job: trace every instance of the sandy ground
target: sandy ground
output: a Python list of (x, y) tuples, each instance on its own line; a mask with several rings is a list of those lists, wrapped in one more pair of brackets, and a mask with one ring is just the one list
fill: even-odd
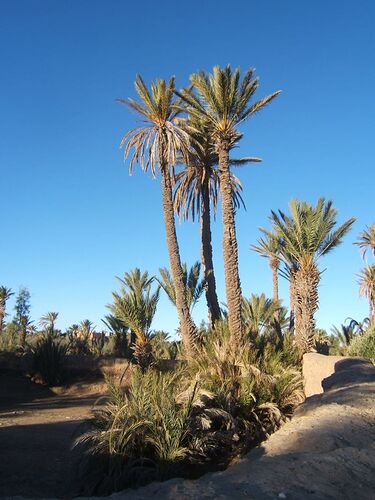
[[(175, 500), (192, 499), (299, 499), (338, 499), (375, 500), (375, 367), (363, 361), (344, 365), (335, 369), (335, 373), (323, 382), (324, 393), (309, 398), (297, 411), (294, 417), (267, 441), (223, 472), (208, 474), (195, 481), (175, 479), (162, 483), (154, 483), (138, 490), (130, 490), (112, 495), (112, 499), (140, 500), (154, 498)], [(71, 498), (79, 493), (79, 484), (75, 472), (77, 468), (76, 456), (71, 451), (72, 442), (89, 415), (93, 404), (104, 391), (103, 382), (76, 384), (68, 389), (52, 390), (33, 383), (23, 375), (3, 370), (0, 374), (0, 498), (11, 498), (19, 496), (30, 498)]]
[(83, 424), (84, 419), (88, 417), (93, 404), (104, 391), (103, 383), (77, 384), (66, 390), (53, 391), (45, 387), (32, 383), (25, 375), (4, 371), (0, 373), (0, 497), (22, 496), (29, 497), (73, 497), (78, 491), (78, 484), (75, 473), (76, 456), (71, 451), (71, 446), (77, 432)]

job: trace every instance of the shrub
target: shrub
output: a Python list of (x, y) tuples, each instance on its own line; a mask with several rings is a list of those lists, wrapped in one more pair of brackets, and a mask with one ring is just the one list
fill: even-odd
[(58, 339), (54, 339), (51, 335), (45, 335), (37, 342), (36, 346), (33, 350), (33, 368), (36, 375), (40, 376), (43, 382), (51, 386), (60, 384), (62, 382), (64, 371), (64, 364), (66, 352), (66, 348)]
[(110, 382), (110, 401), (102, 408), (95, 410), (92, 429), (81, 437), (76, 443), (85, 446), (85, 452), (88, 459), (85, 484), (91, 484), (91, 489), (84, 494), (104, 494), (130, 486), (137, 486), (154, 479), (165, 479), (177, 474), (187, 477), (195, 476), (213, 468), (223, 468), (232, 457), (258, 443), (281, 425), (297, 405), (304, 399), (302, 378), (299, 371), (283, 363), (283, 351), (277, 352), (267, 349), (261, 355), (248, 345), (243, 347), (240, 354), (236, 355), (232, 352), (227, 324), (223, 322), (202, 344), (192, 363), (187, 366), (182, 361), (173, 372), (161, 373), (154, 366), (142, 373), (140, 368), (135, 368), (129, 388), (124, 392)]
[(375, 327), (370, 327), (361, 335), (354, 337), (348, 349), (348, 354), (351, 356), (359, 356), (371, 359), (373, 361), (375, 361)]
[(138, 486), (155, 479), (163, 479), (169, 476), (188, 452), (189, 419), (192, 408), (192, 399), (177, 403), (177, 396), (186, 386), (181, 371), (170, 373), (161, 373), (151, 369), (143, 373), (140, 368), (134, 368), (130, 387), (124, 393), (119, 387), (108, 381), (110, 395), (108, 403), (102, 408), (94, 410), (94, 417), (91, 430), (76, 440), (76, 446), (84, 446), (87, 461), (85, 467), (86, 493), (107, 493), (113, 490), (119, 490), (129, 486)]

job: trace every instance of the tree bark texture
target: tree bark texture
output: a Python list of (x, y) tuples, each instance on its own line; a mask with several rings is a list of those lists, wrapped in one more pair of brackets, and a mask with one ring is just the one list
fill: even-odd
[(162, 200), (167, 243), (170, 265), (176, 296), (176, 306), (180, 322), (181, 335), (185, 350), (188, 358), (192, 356), (195, 349), (195, 342), (197, 335), (197, 329), (191, 317), (187, 301), (185, 285), (183, 279), (183, 274), (176, 231), (170, 174), (167, 162), (162, 160), (160, 165), (162, 181)]
[(242, 295), (239, 275), (238, 262), (238, 249), (235, 224), (235, 213), (233, 204), (232, 187), (230, 176), (229, 161), (229, 145), (225, 144), (221, 144), (218, 149), (220, 178), (220, 188), (222, 200), (223, 243), (223, 253), (226, 296), (228, 311), (228, 319), (230, 332), (234, 349), (240, 349), (243, 341), (242, 304)]
[(216, 281), (214, 272), (211, 227), (210, 205), (209, 190), (206, 181), (202, 193), (201, 216), (200, 222), (201, 236), (201, 259), (203, 267), (203, 276), (205, 284), (205, 293), (211, 326), (214, 327), (216, 321), (221, 318), (221, 312), (218, 300), (216, 288)]
[(295, 341), (298, 349), (301, 355), (302, 355), (312, 350), (315, 331), (315, 322), (314, 315), (318, 308), (318, 286), (320, 279), (320, 274), (314, 263), (309, 264), (311, 265), (301, 267), (296, 273), (296, 305), (295, 328)]

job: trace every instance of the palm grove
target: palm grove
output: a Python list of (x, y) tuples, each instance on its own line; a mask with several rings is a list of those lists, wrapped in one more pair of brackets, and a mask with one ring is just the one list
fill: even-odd
[[(84, 446), (96, 487), (87, 490), (88, 494), (106, 494), (113, 490), (175, 475), (194, 476), (212, 468), (226, 466), (233, 457), (255, 445), (275, 430), (304, 398), (301, 371), (301, 357), (318, 345), (322, 336), (315, 324), (315, 314), (319, 306), (318, 288), (321, 277), (320, 260), (339, 245), (353, 224), (354, 218), (337, 225), (337, 212), (331, 202), (321, 198), (314, 204), (292, 199), (289, 205), (290, 212), (270, 211), (270, 227), (260, 229), (262, 235), (250, 248), (268, 260), (272, 278), (273, 298), (253, 294), (248, 299), (241, 294), (235, 214), (243, 203), (241, 182), (234, 172), (237, 166), (262, 161), (256, 157), (233, 157), (233, 151), (243, 137), (241, 125), (277, 97), (280, 91), (253, 102), (258, 83), (252, 69), (243, 74), (228, 67), (215, 67), (212, 74), (201, 71), (190, 76), (190, 87), (177, 91), (174, 78), (153, 82), (148, 88), (139, 75), (134, 83), (139, 99), (118, 99), (142, 118), (142, 125), (129, 131), (120, 142), (131, 173), (136, 165), (160, 178), (169, 267), (160, 268), (158, 278), (138, 269), (131, 270), (119, 278), (120, 289), (113, 293), (104, 322), (114, 342), (112, 354), (130, 359), (127, 383), (123, 385), (108, 380), (109, 402), (95, 410), (89, 429), (77, 441), (78, 446)], [(60, 383), (64, 376), (63, 361), (67, 355), (103, 354), (103, 337), (97, 337), (92, 323), (87, 320), (72, 326), (62, 336), (56, 328), (57, 313), (51, 312), (41, 317), (42, 334), (34, 345), (29, 341), (34, 358), (34, 368), (48, 384)], [(375, 264), (367, 264), (360, 275), (360, 293), (369, 300), (369, 318), (335, 330), (335, 336), (348, 346), (364, 339), (370, 347), (368, 357), (374, 357), (375, 285)], [(6, 329), (20, 332), (21, 348), (27, 350), (26, 334), (35, 330), (30, 317), (30, 297), (27, 290), (21, 290), (16, 299), (14, 321), (5, 325), (7, 302), (13, 293), (9, 288), (0, 287), (0, 347)], [(198, 221), (200, 230), (200, 260), (190, 268), (181, 260), (176, 228), (176, 217)], [(166, 332), (154, 332), (151, 327), (162, 289), (179, 312), (181, 342), (169, 342)], [(224, 307), (217, 295), (211, 228), (220, 203), (222, 218), (222, 245), (226, 298)], [(192, 318), (192, 309), (203, 293), (207, 304), (209, 325), (197, 327)], [(364, 255), (368, 249), (375, 256), (375, 224), (361, 233), (357, 242)], [(288, 280), (290, 308), (283, 307), (279, 298), (279, 275)], [(351, 353), (364, 355), (360, 349)]]
[[(241, 81), (239, 69), (233, 70), (228, 66), (224, 68), (215, 67), (212, 74), (201, 71), (190, 76), (191, 85), (188, 89), (176, 90), (174, 77), (168, 81), (158, 80), (148, 88), (139, 75), (134, 84), (140, 100), (118, 99), (146, 119), (146, 126), (136, 128), (127, 133), (121, 143), (126, 158), (130, 155), (130, 173), (137, 162), (144, 171), (150, 169), (153, 175), (161, 174), (162, 202), (170, 264), (182, 339), (187, 359), (191, 358), (199, 347), (198, 330), (192, 319), (188, 305), (175, 224), (175, 212), (183, 217), (198, 217), (200, 222), (201, 251), (206, 299), (213, 331), (216, 323), (223, 315), (217, 295), (211, 243), (211, 211), (216, 212), (219, 196), (221, 200), (223, 236), (222, 245), (226, 296), (227, 318), (233, 350), (239, 350), (248, 338), (243, 313), (243, 300), (239, 273), (235, 215), (235, 209), (241, 202), (241, 184), (232, 171), (232, 167), (261, 159), (250, 157), (234, 159), (231, 152), (241, 139), (240, 125), (278, 96), (279, 91), (252, 103), (252, 98), (258, 86), (253, 70), (247, 71)], [(274, 299), (278, 303), (277, 278), (280, 262), (284, 267), (284, 274), (290, 282), (290, 323), (295, 335), (295, 343), (301, 355), (311, 350), (315, 329), (314, 314), (318, 307), (319, 259), (339, 244), (354, 222), (353, 217), (336, 229), (336, 211), (330, 202), (320, 199), (316, 206), (295, 200), (290, 203), (291, 215), (271, 212), (272, 230), (261, 229), (265, 236), (252, 248), (268, 258), (273, 271)], [(176, 173), (176, 166), (182, 163), (184, 167)]]

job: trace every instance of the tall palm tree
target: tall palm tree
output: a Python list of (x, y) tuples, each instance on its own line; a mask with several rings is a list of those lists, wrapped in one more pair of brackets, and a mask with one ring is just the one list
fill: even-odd
[(156, 312), (159, 296), (160, 289), (158, 286), (155, 292), (151, 290), (154, 278), (150, 278), (147, 272), (143, 273), (137, 268), (125, 274), (123, 279), (118, 278), (122, 285), (119, 293), (115, 292), (112, 294), (115, 303), (107, 305), (113, 316), (129, 327), (136, 337), (136, 341), (133, 347), (135, 357), (142, 369), (146, 369), (152, 362), (151, 332), (150, 330), (152, 321)]
[(58, 312), (49, 312), (47, 313), (41, 317), (39, 322), (42, 327), (46, 329), (49, 334), (53, 336), (55, 329), (55, 324), (58, 317)]
[(279, 236), (281, 244), (280, 249), (281, 258), (288, 264), (294, 260), (298, 266), (294, 274), (295, 284), (296, 307), (295, 330), (296, 336), (295, 340), (301, 355), (309, 351), (312, 347), (315, 328), (314, 314), (318, 308), (318, 287), (320, 280), (320, 272), (318, 268), (319, 259), (338, 246), (342, 241), (343, 237), (350, 229), (356, 219), (350, 218), (335, 230), (337, 211), (333, 208), (331, 200), (326, 202), (324, 198), (320, 198), (315, 206), (294, 199), (289, 204), (291, 216), (287, 216), (280, 210), (278, 214), (272, 212), (271, 219), (274, 226), (274, 231)]
[(4, 321), (6, 314), (6, 304), (10, 297), (14, 294), (11, 289), (1, 285), (0, 290), (0, 335), (3, 331), (4, 327)]
[(184, 89), (177, 94), (188, 104), (190, 115), (206, 119), (212, 127), (212, 138), (218, 158), (222, 204), (223, 238), (223, 250), (226, 296), (226, 301), (228, 309), (228, 321), (234, 349), (239, 349), (243, 341), (242, 308), (242, 296), (238, 266), (238, 249), (235, 224), (235, 208), (233, 202), (233, 189), (231, 177), (229, 152), (240, 136), (236, 127), (271, 101), (279, 92), (274, 93), (267, 97), (250, 105), (249, 102), (258, 86), (258, 79), (253, 77), (255, 71), (251, 70), (246, 72), (241, 83), (239, 69), (232, 70), (229, 65), (223, 69), (219, 67), (215, 67), (212, 74), (208, 74), (203, 71), (194, 74), (189, 78), (197, 93)]
[[(211, 203), (213, 210), (213, 215), (215, 219), (218, 203), (218, 195), (220, 183), (220, 176), (217, 168), (218, 158), (212, 139), (212, 128), (209, 121), (201, 117), (192, 116), (186, 121), (182, 122), (191, 139), (191, 145), (187, 159), (187, 166), (176, 175), (176, 188), (174, 194), (174, 201), (175, 209), (180, 218), (187, 220), (191, 217), (194, 222), (197, 216), (200, 222), (201, 256), (205, 286), (205, 293), (211, 326), (214, 328), (215, 322), (222, 317), (216, 290), (216, 281), (214, 272), (211, 227)], [(242, 187), (238, 178), (231, 173), (234, 208), (238, 208), (243, 202), (241, 195)], [(243, 158), (241, 159), (231, 160), (231, 164), (242, 165), (251, 162), (260, 162), (260, 158)]]
[(139, 102), (132, 99), (119, 99), (120, 102), (125, 104), (138, 113), (144, 120), (145, 124), (130, 131), (124, 136), (120, 145), (124, 148), (125, 159), (132, 151), (129, 170), (131, 175), (134, 163), (138, 162), (144, 171), (150, 170), (155, 177), (158, 170), (161, 174), (162, 194), (162, 201), (170, 266), (176, 293), (176, 303), (180, 322), (181, 334), (187, 356), (191, 357), (195, 349), (197, 330), (189, 312), (183, 279), (183, 271), (181, 263), (175, 224), (172, 190), (172, 180), (178, 152), (186, 153), (189, 146), (189, 136), (176, 122), (176, 118), (179, 113), (178, 104), (174, 99), (175, 81), (172, 77), (167, 84), (164, 80), (158, 80), (151, 84), (150, 91), (146, 86), (139, 74), (135, 82), (135, 87), (139, 97)]
[(260, 231), (265, 235), (258, 239), (257, 245), (251, 245), (250, 248), (264, 257), (268, 259), (272, 274), (273, 294), (273, 299), (276, 304), (279, 300), (278, 285), (278, 277), (280, 262), (280, 245), (278, 236), (261, 228), (260, 227)]
[(368, 249), (372, 254), (375, 258), (375, 223), (369, 226), (358, 236), (358, 242), (353, 243), (361, 248), (362, 254), (364, 260)]
[[(204, 280), (200, 280), (201, 266), (200, 262), (196, 262), (190, 269), (188, 273), (186, 263), (182, 263), (183, 273), (183, 279), (186, 291), (187, 301), (190, 313), (202, 295), (204, 288)], [(167, 268), (159, 268), (161, 279), (157, 279), (158, 283), (163, 289), (172, 303), (176, 306), (176, 293), (172, 276)]]
[(366, 266), (364, 269), (362, 269), (359, 275), (359, 286), (360, 284), (359, 292), (360, 296), (366, 297), (369, 303), (369, 321), (372, 325), (375, 321), (375, 264)]

